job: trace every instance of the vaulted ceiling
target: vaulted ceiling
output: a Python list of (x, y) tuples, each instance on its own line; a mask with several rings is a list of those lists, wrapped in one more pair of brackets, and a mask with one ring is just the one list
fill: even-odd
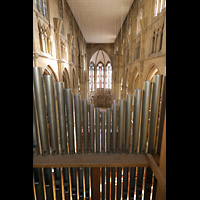
[(121, 27), (125, 19), (134, 0), (65, 0), (67, 1), (72, 12), (87, 43), (112, 43), (114, 42)]

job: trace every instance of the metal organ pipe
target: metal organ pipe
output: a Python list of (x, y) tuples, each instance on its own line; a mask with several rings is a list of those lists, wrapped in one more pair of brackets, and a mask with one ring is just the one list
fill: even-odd
[(119, 153), (122, 153), (123, 142), (124, 128), (125, 112), (124, 113), (125, 109), (125, 101), (122, 99), (120, 99), (119, 114), (119, 140), (118, 144), (119, 142), (119, 148), (118, 146), (119, 150), (118, 149)]
[(77, 150), (78, 154), (82, 153), (82, 144), (81, 129), (81, 104), (80, 95), (76, 94), (77, 95), (74, 95), (75, 113), (76, 129), (77, 146)]
[(39, 128), (41, 143), (41, 147), (42, 155), (49, 155), (49, 149), (48, 138), (46, 113), (45, 106), (44, 92), (43, 83), (42, 68), (40, 67), (33, 67), (33, 80), (35, 92), (36, 105), (37, 109), (38, 119), (39, 124)]
[(145, 81), (144, 84), (143, 96), (142, 111), (141, 127), (140, 146), (140, 153), (146, 153), (146, 142), (148, 130), (148, 122), (149, 114), (151, 99), (151, 94), (152, 82), (148, 81)]
[(35, 102), (33, 97), (33, 156), (35, 156), (39, 155), (40, 152), (39, 149), (38, 132), (38, 128), (36, 120), (35, 106)]
[(105, 111), (101, 111), (101, 152), (104, 153), (105, 153)]
[(88, 153), (88, 109), (87, 100), (82, 100), (82, 104), (83, 118), (83, 127), (84, 143), (84, 153)]
[(100, 110), (101, 109), (97, 108), (95, 110), (95, 114), (96, 118), (95, 116), (96, 122), (96, 153), (100, 153)]
[(46, 94), (47, 98), (48, 114), (49, 123), (50, 131), (50, 136), (51, 140), (50, 140), (52, 151), (52, 155), (54, 155), (58, 154), (58, 140), (57, 127), (56, 110), (55, 105), (55, 101), (54, 86), (53, 79), (52, 75), (45, 75), (44, 78), (45, 82)]
[(61, 152), (62, 154), (66, 154), (67, 152), (67, 146), (66, 129), (66, 125), (65, 108), (64, 101), (63, 88), (63, 84), (65, 83), (61, 82), (56, 82), (57, 99), (58, 105), (58, 109), (59, 125), (60, 134), (61, 144)]
[(134, 153), (138, 153), (138, 146), (140, 131), (141, 114), (142, 98), (142, 91), (141, 89), (137, 89), (135, 90), (134, 103), (134, 108), (133, 125), (133, 133), (132, 148), (132, 152)]
[(90, 104), (89, 107), (89, 118), (90, 132), (90, 152), (93, 153), (94, 151), (94, 104)]
[(74, 147), (74, 133), (73, 116), (73, 104), (72, 93), (71, 88), (67, 88), (69, 89), (64, 89), (65, 103), (67, 110), (67, 121), (68, 129), (69, 145), (69, 151), (71, 154), (75, 152)]
[(131, 125), (131, 121), (132, 105), (132, 95), (127, 94), (129, 95), (127, 95), (126, 110), (125, 126), (125, 152), (128, 153), (129, 153), (130, 149), (130, 135)]
[(117, 122), (117, 104), (113, 104), (112, 117), (112, 152), (115, 153), (116, 153), (116, 136)]
[(153, 83), (153, 90), (152, 99), (151, 112), (150, 127), (149, 140), (148, 149), (149, 153), (152, 153), (154, 150), (155, 146), (155, 142), (157, 129), (158, 119), (158, 115), (160, 102), (161, 88), (163, 75), (155, 75), (155, 81)]
[(111, 122), (111, 108), (107, 108), (106, 111), (107, 109), (106, 115), (107, 113), (106, 120), (107, 130), (106, 135), (107, 133), (106, 137), (106, 141), (107, 149), (106, 147), (107, 153), (110, 153), (110, 136)]

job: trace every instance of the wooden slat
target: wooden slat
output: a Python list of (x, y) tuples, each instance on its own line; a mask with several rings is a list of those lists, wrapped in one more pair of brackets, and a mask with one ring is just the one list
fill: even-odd
[(61, 155), (61, 154), (54, 156), (50, 155), (46, 156), (38, 155), (40, 156), (33, 157), (33, 168), (50, 167), (148, 167), (149, 165), (145, 155), (137, 154), (117, 154), (119, 153), (113, 154), (95, 154), (97, 153), (92, 154), (88, 153), (89, 154), (77, 154), (69, 155), (71, 154)]
[(163, 191), (166, 191), (166, 179), (163, 174), (156, 162), (151, 154), (146, 154), (146, 157), (152, 170), (153, 171), (156, 178), (160, 186)]

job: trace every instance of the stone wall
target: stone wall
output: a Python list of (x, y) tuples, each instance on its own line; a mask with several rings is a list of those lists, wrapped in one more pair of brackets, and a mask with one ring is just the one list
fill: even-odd
[(73, 88), (74, 93), (81, 93), (81, 99), (87, 98), (87, 69), (86, 42), (69, 7), (65, 0), (47, 0), (47, 14), (45, 15), (43, 11), (38, 8), (37, 1), (33, 0), (33, 66), (42, 67), (44, 72), (47, 67), (49, 68), (48, 72), (54, 75), (58, 81), (65, 81), (65, 88)]
[[(143, 83), (146, 79), (151, 69), (151, 73), (166, 74), (166, 8), (163, 8), (160, 13), (156, 16), (154, 16), (155, 0), (135, 0), (122, 26), (114, 43), (114, 56), (113, 73), (114, 99), (117, 100), (121, 98), (126, 99), (126, 94), (130, 94), (134, 95), (134, 89), (143, 87)], [(142, 9), (142, 19), (139, 20), (140, 29), (140, 33), (137, 33), (138, 16)], [(121, 80), (123, 80), (122, 91), (121, 88)]]

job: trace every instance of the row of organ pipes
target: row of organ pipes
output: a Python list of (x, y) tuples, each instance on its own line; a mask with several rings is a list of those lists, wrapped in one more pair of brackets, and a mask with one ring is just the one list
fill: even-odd
[[(160, 153), (161, 146), (165, 106), (166, 76), (160, 75), (154, 75), (154, 82), (145, 81), (142, 89), (136, 89), (134, 96), (127, 94), (126, 99), (120, 99), (118, 104), (113, 104), (111, 108), (102, 109), (100, 108), (94, 108), (94, 104), (88, 104), (87, 100), (81, 100), (79, 94), (72, 95), (72, 88), (64, 89), (64, 82), (55, 82), (52, 75), (42, 75), (42, 67), (33, 67), (33, 156), (43, 155), (44, 156), (62, 154), (62, 155), (69, 154), (106, 153), (113, 154), (117, 153), (121, 154), (124, 153), (133, 154)], [(64, 199), (94, 199), (93, 186), (99, 182), (99, 199), (119, 200), (124, 199), (144, 200), (155, 199), (156, 186), (157, 181), (150, 167), (100, 167), (100, 177), (93, 176), (93, 167), (71, 167), (63, 168), (59, 168), (33, 168), (33, 199), (41, 200), (46, 199), (48, 200), (53, 199), (59, 200)], [(134, 105), (132, 110), (132, 100)]]

